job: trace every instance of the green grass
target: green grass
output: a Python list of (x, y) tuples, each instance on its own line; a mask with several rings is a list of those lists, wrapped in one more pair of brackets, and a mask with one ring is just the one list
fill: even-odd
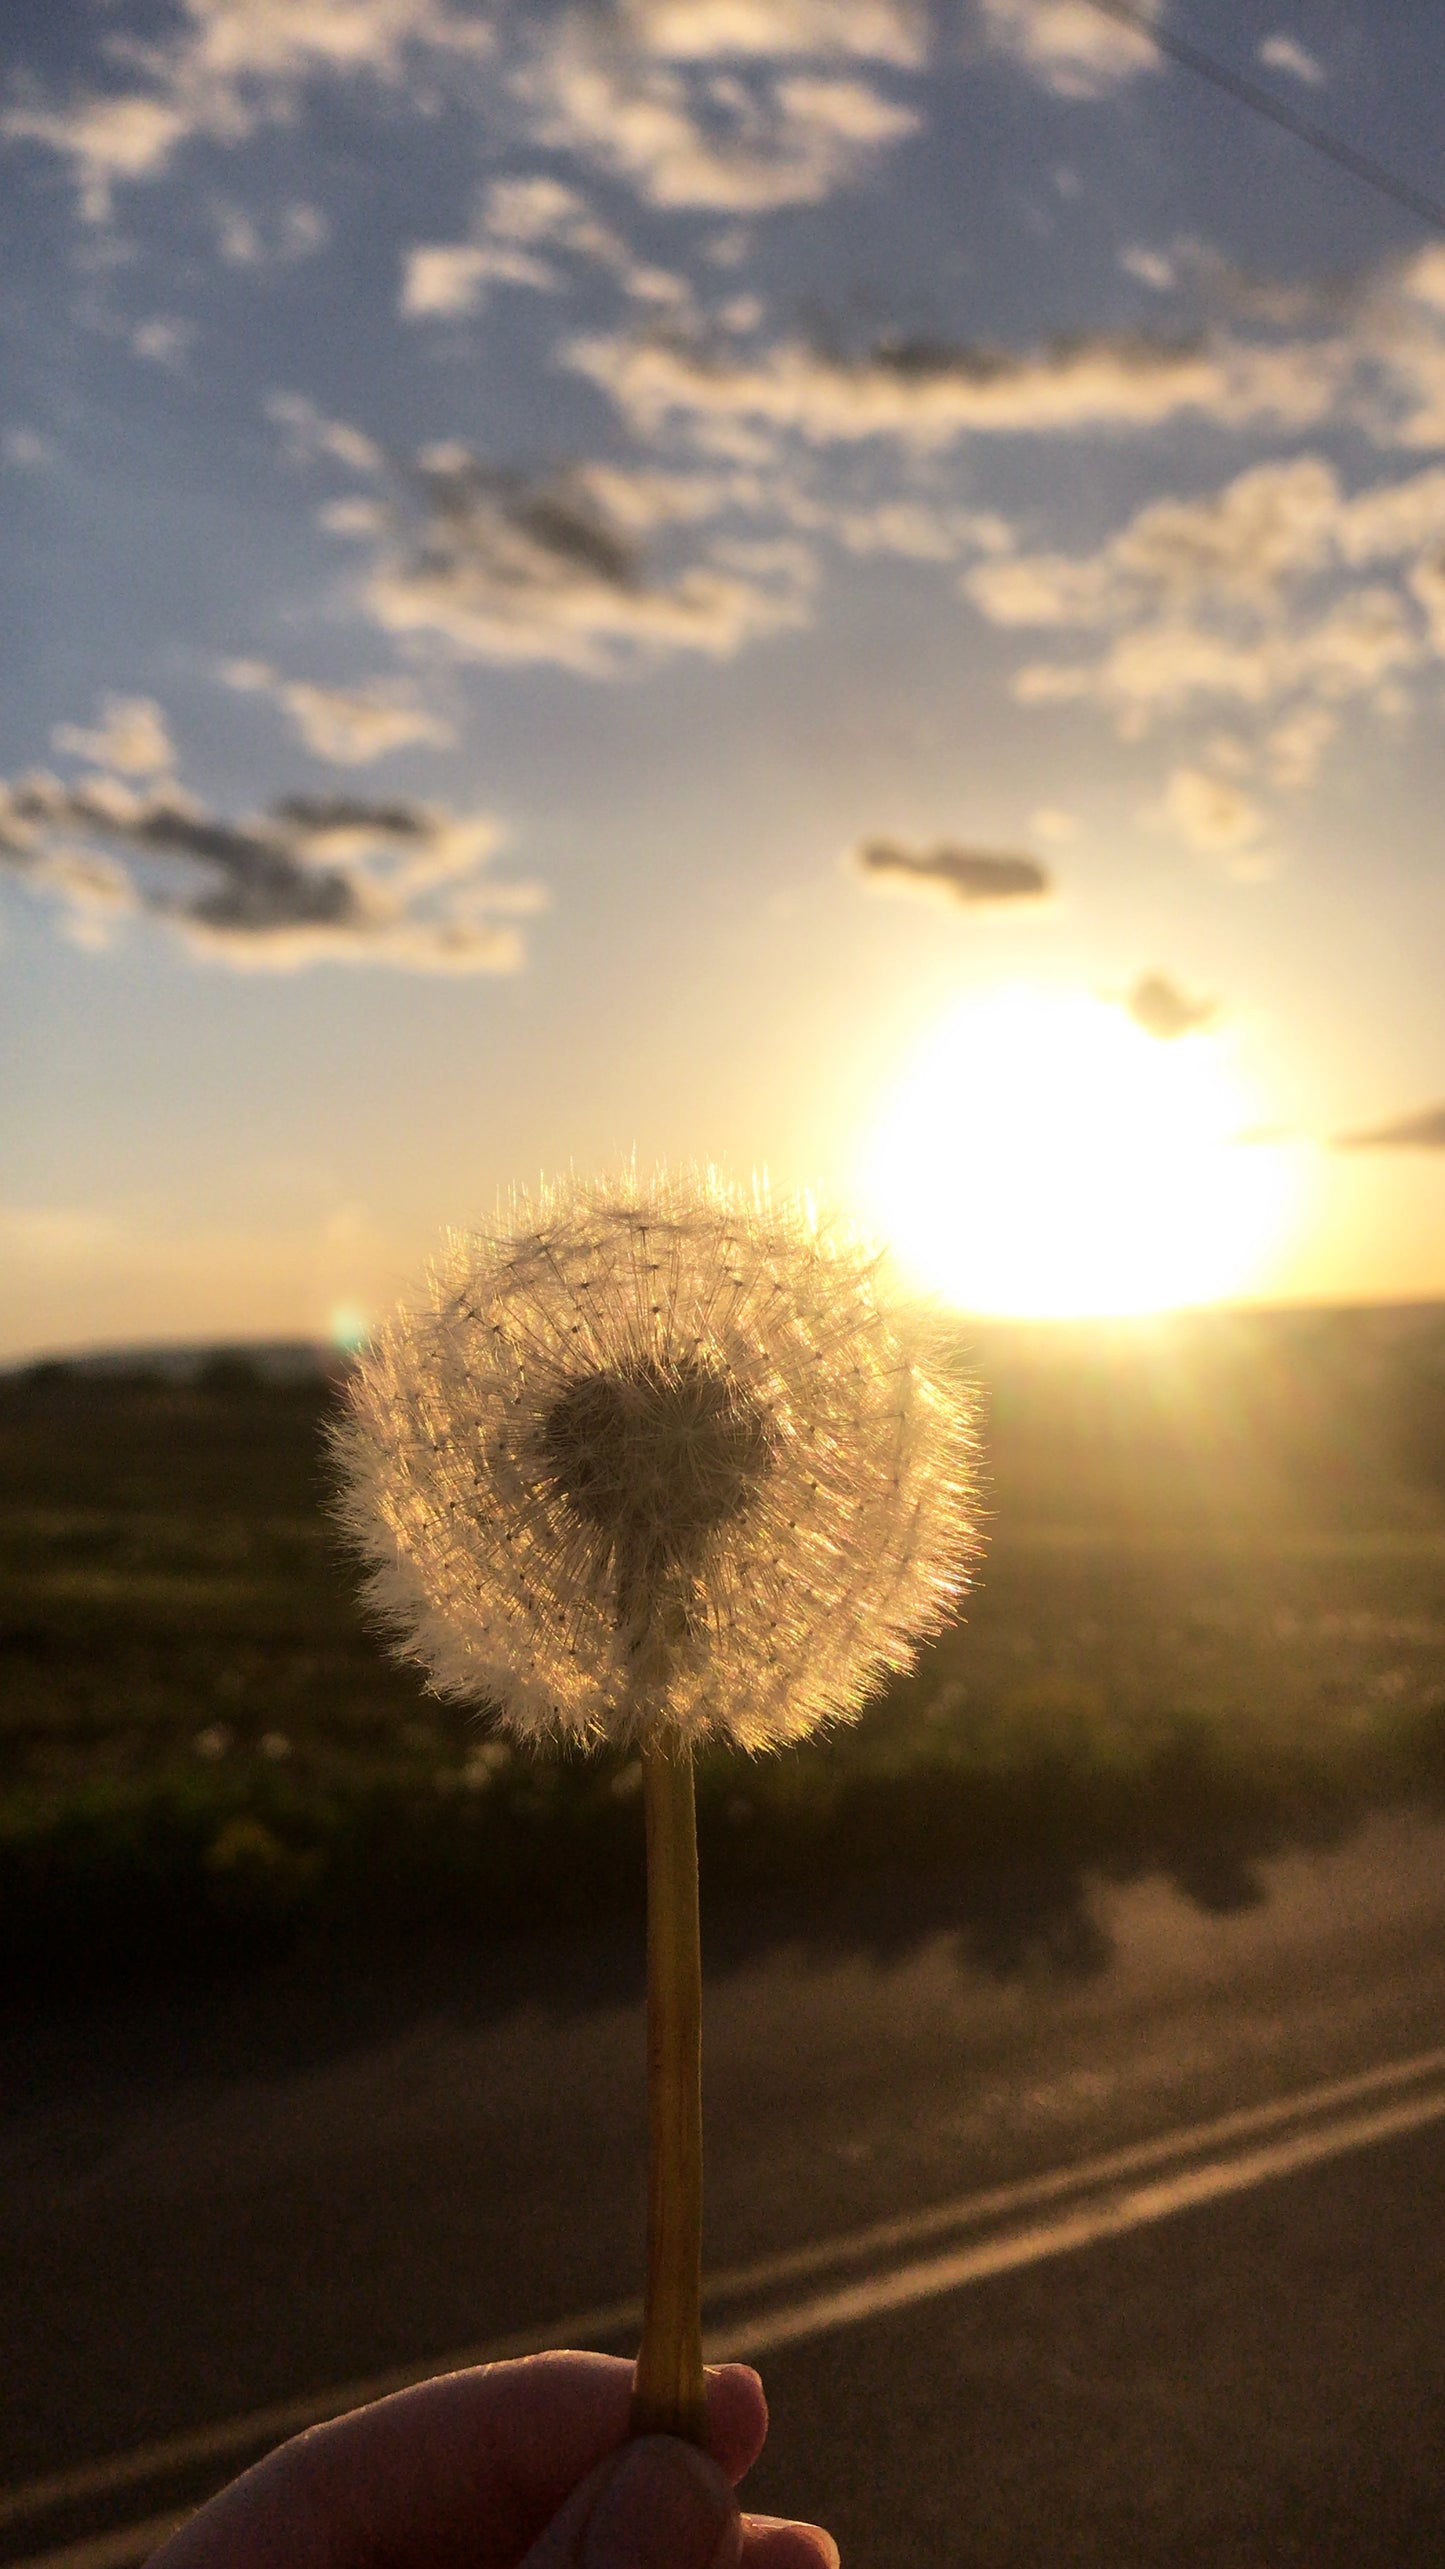
[[(852, 1727), (769, 1761), (709, 1755), (700, 1768), (700, 1828), (709, 1881), (748, 1891), (943, 1870), (976, 1883), (1162, 1866), (1203, 1899), (1241, 1897), (1260, 1853), (1338, 1831), (1381, 1803), (1445, 1791), (1445, 1472), (1428, 1424), (1445, 1357), (1439, 1313), (1406, 1322), (1177, 1324), (1171, 1332), (991, 1332), (978, 1351), (989, 1387), (992, 1541), (970, 1615)], [(534, 1763), (390, 1663), (363, 1626), (324, 1514), (321, 1386), (265, 1387), (234, 1374), (208, 1387), (58, 1377), (0, 1384), (0, 1951), (31, 1975), (197, 1960), (318, 1934), (377, 1935), (593, 1914), (640, 1898), (636, 1770), (617, 1756)]]

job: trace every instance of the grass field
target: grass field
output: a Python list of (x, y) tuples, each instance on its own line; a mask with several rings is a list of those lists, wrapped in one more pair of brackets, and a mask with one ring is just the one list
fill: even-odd
[[(1082, 1873), (1162, 1867), (1207, 1902), (1249, 1897), (1251, 1863), (1269, 1849), (1341, 1831), (1384, 1801), (1445, 1794), (1445, 1311), (1425, 1310), (978, 1333), (972, 1352), (988, 1412), (990, 1549), (968, 1616), (855, 1726), (772, 1761), (709, 1755), (699, 1777), (705, 1872), (738, 1888), (948, 1875), (980, 1933), (1058, 1941), (1078, 1933)], [(319, 1381), (266, 1384), (238, 1363), (186, 1382), (43, 1369), (0, 1385), (0, 1948), (29, 1975), (197, 1960), (301, 1937), (510, 1922), (636, 1901), (640, 1890), (635, 1767), (617, 1757), (532, 1763), (391, 1664), (363, 1627), (324, 1513), (323, 1420), (334, 1393)]]

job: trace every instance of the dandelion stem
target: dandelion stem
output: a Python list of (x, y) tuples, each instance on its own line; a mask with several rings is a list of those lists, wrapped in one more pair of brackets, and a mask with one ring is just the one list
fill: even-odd
[(633, 2433), (671, 2433), (701, 2445), (707, 2440), (701, 2343), (702, 2132), (701, 2127), (701, 1987), (695, 1805), (691, 1749), (685, 1742), (656, 1728), (644, 1734), (641, 1754), (647, 1838), (649, 2150), (647, 2268), (643, 2337), (636, 2370), (631, 2417)]

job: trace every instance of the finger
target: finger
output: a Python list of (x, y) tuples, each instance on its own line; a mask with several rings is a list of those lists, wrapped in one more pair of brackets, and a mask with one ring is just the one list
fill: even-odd
[(743, 2543), (743, 2569), (839, 2569), (839, 2550), (832, 2536), (823, 2528), (814, 2524), (751, 2514), (742, 2517)]
[(521, 2569), (740, 2569), (743, 2549), (742, 2523), (731, 2484), (717, 2464), (697, 2449), (673, 2437), (651, 2436), (634, 2440), (588, 2475), (527, 2555)]
[(768, 2434), (768, 2407), (761, 2379), (752, 2367), (736, 2361), (706, 2368), (708, 2450), (735, 2486), (758, 2459)]
[[(632, 2362), (600, 2355), (556, 2353), (460, 2372), (401, 2392), (298, 2437), (221, 2493), (157, 2556), (160, 2569), (353, 2569), (429, 2569), (433, 2561), (464, 2559), (476, 2569), (512, 2569), (594, 2466), (628, 2440)], [(708, 2433), (713, 2457), (729, 2482), (740, 2478), (762, 2447), (768, 2420), (761, 2384), (749, 2367), (728, 2364), (708, 2372)]]

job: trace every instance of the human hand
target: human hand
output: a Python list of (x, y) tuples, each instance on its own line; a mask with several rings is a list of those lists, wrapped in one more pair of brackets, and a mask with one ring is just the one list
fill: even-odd
[(549, 2353), (443, 2376), (316, 2427), (277, 2449), (208, 2503), (153, 2556), (152, 2569), (741, 2569), (838, 2569), (832, 2537), (816, 2526), (740, 2514), (733, 2489), (756, 2458), (768, 2432), (766, 2403), (757, 2374), (739, 2363), (708, 2370), (708, 2454), (671, 2437), (628, 2438), (633, 2366), (624, 2359), (584, 2353)]

